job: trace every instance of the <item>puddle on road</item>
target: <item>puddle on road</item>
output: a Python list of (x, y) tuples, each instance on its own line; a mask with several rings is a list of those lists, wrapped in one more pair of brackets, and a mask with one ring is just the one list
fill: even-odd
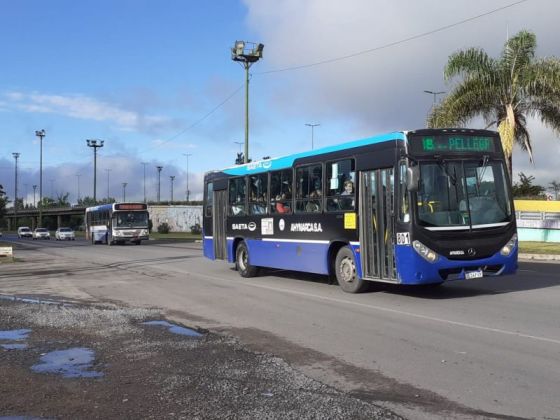
[(65, 302), (61, 302), (50, 300), (45, 300), (37, 298), (33, 298), (21, 297), (6, 295), (0, 295), (0, 300), (3, 300), (17, 302), (37, 304), (60, 305), (67, 306), (72, 306), (64, 303)]
[(28, 334), (33, 330), (29, 329), (18, 329), (16, 330), (12, 330), (0, 331), (0, 340), (6, 340), (17, 341), (24, 340), (28, 338)]
[(34, 372), (41, 373), (51, 373), (60, 374), (66, 378), (93, 378), (103, 376), (103, 372), (90, 371), (94, 358), (94, 351), (86, 348), (71, 348), (66, 350), (59, 350), (51, 352), (41, 356), (41, 363), (35, 365), (31, 368)]
[(162, 320), (158, 320), (154, 321), (147, 321), (142, 324), (149, 325), (162, 326), (167, 327), (169, 332), (176, 334), (193, 337), (201, 337), (202, 334), (194, 330), (167, 322)]
[[(6, 350), (23, 350), (27, 348), (28, 347), (27, 344), (0, 344), (0, 347), (4, 348)], [(0, 416), (0, 420), (2, 419)]]

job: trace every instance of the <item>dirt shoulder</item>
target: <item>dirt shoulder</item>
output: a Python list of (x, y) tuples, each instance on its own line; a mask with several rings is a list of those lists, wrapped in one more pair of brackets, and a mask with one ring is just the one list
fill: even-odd
[[(398, 419), (393, 413), (348, 395), (308, 378), (277, 357), (249, 351), (232, 338), (204, 331), (197, 337), (175, 333), (163, 325), (146, 325), (146, 321), (163, 319), (159, 311), (111, 306), (100, 307), (76, 303), (70, 305), (53, 303), (41, 304), (7, 300), (0, 300), (0, 416), (20, 416), (55, 419), (96, 418), (281, 419)], [(65, 358), (62, 351), (76, 348), (90, 357), (87, 361), (74, 355)], [(54, 364), (54, 371), (44, 372), (48, 361)], [(69, 370), (62, 362), (73, 364), (77, 370)]]

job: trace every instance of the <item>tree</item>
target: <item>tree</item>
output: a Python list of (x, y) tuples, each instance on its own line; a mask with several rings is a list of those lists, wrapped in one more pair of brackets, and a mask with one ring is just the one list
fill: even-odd
[(495, 126), (500, 135), (510, 174), (512, 174), (512, 154), (514, 142), (529, 154), (529, 159), (533, 163), (533, 156), (531, 140), (527, 127), (527, 117), (537, 117), (556, 134), (560, 134), (560, 59), (554, 58), (535, 59), (536, 37), (532, 32), (521, 31), (505, 43), (501, 56), (497, 59), (492, 58), (482, 49), (472, 48), (457, 52), (451, 55), (444, 70), (444, 77), (448, 81), (456, 77), (462, 78), (439, 106), (435, 106), (428, 118), (428, 127), (448, 127), (465, 126), (473, 117), (482, 116), (487, 124), (487, 128)]
[(5, 210), (7, 202), (7, 199), (6, 194), (3, 188), (3, 185), (0, 184), (0, 220), (4, 218), (6, 210)]
[(516, 198), (533, 198), (544, 199), (546, 198), (544, 194), (545, 188), (539, 185), (533, 185), (534, 176), (527, 176), (522, 172), (519, 173), (520, 183), (514, 183), (512, 188), (513, 196)]
[(555, 194), (555, 200), (558, 200), (558, 194), (560, 190), (560, 182), (555, 180), (549, 183), (549, 189), (553, 191)]
[(69, 193), (67, 192), (66, 194), (58, 193), (57, 194), (57, 198), (54, 204), (55, 207), (71, 207), (70, 203), (68, 199), (69, 197)]

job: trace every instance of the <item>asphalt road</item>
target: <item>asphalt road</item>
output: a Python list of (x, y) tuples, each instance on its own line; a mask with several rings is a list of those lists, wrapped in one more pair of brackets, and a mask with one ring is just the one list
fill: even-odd
[(173, 319), (239, 337), (253, 349), (278, 355), (311, 377), (411, 418), (560, 418), (560, 271), (557, 264), (521, 263), (517, 276), (480, 279), (450, 284), (434, 290), (381, 286), (369, 293), (358, 295), (346, 294), (323, 277), (291, 272), (267, 271), (257, 278), (241, 279), (228, 263), (206, 261), (198, 244), (149, 242), (140, 246), (93, 246), (82, 240), (71, 242), (19, 240), (6, 236), (2, 239), (19, 243), (15, 254), (23, 263), (0, 265), (0, 293), (63, 296), (91, 301), (115, 301), (137, 306), (163, 308)]

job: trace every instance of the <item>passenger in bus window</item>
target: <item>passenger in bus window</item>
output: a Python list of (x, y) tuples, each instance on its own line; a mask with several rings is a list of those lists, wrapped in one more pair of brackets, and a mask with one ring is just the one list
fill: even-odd
[(353, 195), (354, 193), (354, 186), (352, 181), (350, 180), (348, 180), (344, 182), (344, 189), (341, 195)]

